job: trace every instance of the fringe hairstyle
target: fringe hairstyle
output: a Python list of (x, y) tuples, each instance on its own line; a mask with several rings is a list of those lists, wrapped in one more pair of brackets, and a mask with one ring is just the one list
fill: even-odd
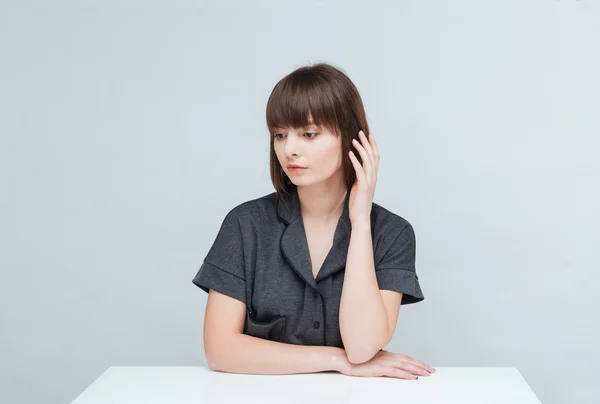
[(361, 129), (368, 138), (369, 132), (365, 111), (359, 92), (353, 83), (343, 71), (327, 63), (319, 63), (298, 68), (280, 80), (273, 89), (266, 106), (266, 120), (270, 135), (270, 176), (278, 197), (286, 196), (295, 186), (286, 175), (277, 158), (274, 147), (275, 128), (301, 128), (309, 125), (309, 115), (312, 116), (314, 124), (325, 128), (336, 135), (342, 137), (342, 169), (348, 193), (356, 179), (356, 173), (347, 152), (353, 151), (358, 160), (362, 164), (361, 156), (352, 145), (353, 138), (359, 140), (358, 133)]

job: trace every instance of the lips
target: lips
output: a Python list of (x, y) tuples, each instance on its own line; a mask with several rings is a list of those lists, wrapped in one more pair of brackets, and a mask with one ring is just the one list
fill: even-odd
[(307, 170), (307, 168), (301, 167), (288, 166), (288, 171), (290, 175), (293, 175), (302, 173)]

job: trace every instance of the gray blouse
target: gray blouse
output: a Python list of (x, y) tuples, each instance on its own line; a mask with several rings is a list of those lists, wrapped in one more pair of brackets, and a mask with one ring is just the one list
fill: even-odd
[[(339, 308), (351, 231), (348, 205), (350, 192), (347, 193), (343, 212), (336, 227), (333, 244), (316, 278), (313, 276), (310, 256), (296, 189), (280, 201), (275, 192), (236, 206), (227, 214), (212, 246), (192, 282), (206, 292), (212, 289), (246, 303), (245, 334), (270, 340), (294, 344), (343, 347), (339, 326)], [(424, 300), (415, 267), (416, 240), (414, 230), (408, 221), (373, 202), (371, 212), (372, 238), (376, 278), (380, 289), (393, 290), (403, 294), (401, 304), (410, 304)]]

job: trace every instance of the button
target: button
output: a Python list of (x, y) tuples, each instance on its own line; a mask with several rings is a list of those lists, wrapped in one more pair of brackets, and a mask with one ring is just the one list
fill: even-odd
[(320, 323), (317, 321), (316, 320), (313, 324), (313, 325), (315, 329), (319, 329), (320, 327)]
[(315, 299), (319, 298), (319, 293), (315, 291), (314, 293), (313, 291), (313, 296)]

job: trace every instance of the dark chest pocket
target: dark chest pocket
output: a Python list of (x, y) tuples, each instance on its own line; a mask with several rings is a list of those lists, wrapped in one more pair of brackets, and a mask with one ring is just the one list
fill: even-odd
[(272, 341), (285, 342), (286, 322), (286, 317), (282, 315), (278, 316), (267, 322), (261, 322), (254, 320), (248, 311), (246, 313), (246, 321), (244, 330), (244, 334)]

